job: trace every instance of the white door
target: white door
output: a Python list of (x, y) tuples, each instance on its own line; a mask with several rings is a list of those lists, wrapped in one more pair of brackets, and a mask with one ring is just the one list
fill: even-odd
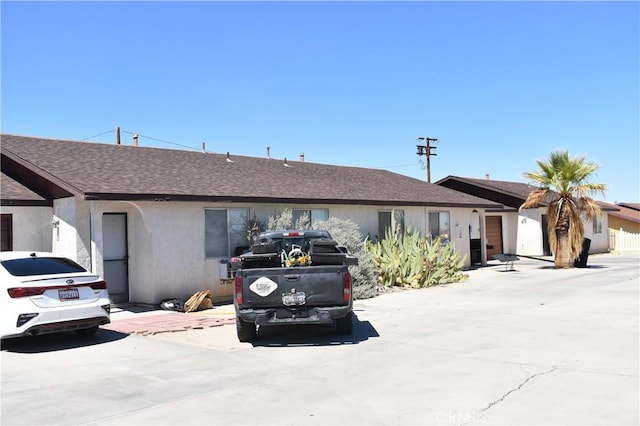
[(124, 213), (105, 213), (102, 220), (103, 234), (103, 253), (104, 279), (106, 280), (110, 297), (113, 303), (125, 303), (129, 301), (128, 268), (127, 220), (127, 215)]

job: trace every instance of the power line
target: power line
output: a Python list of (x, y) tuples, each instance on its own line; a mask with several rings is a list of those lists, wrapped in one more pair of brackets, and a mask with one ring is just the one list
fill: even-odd
[(110, 131), (106, 131), (99, 134), (88, 137), (81, 139), (83, 141), (90, 139), (92, 139), (106, 134), (114, 132), (114, 130), (108, 130)]
[(148, 139), (155, 141), (164, 143), (190, 149), (193, 150), (200, 150), (200, 149), (185, 145), (165, 140), (148, 136), (143, 135), (138, 133), (131, 132), (124, 130), (121, 132), (125, 133)]

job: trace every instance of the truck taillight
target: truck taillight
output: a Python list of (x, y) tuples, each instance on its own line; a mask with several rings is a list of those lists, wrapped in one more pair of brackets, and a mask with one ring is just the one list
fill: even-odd
[(344, 302), (350, 302), (351, 298), (352, 284), (352, 280), (351, 276), (349, 272), (346, 272), (343, 277), (343, 298)]
[(235, 283), (235, 288), (234, 292), (235, 296), (235, 301), (237, 305), (242, 305), (243, 303), (243, 294), (242, 292), (243, 280), (241, 275), (236, 275), (234, 283)]

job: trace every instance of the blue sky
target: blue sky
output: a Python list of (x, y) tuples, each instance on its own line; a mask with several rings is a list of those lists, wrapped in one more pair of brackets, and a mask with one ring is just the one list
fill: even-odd
[(2, 133), (115, 143), (115, 127), (121, 127), (123, 143), (131, 143), (131, 133), (140, 134), (139, 145), (178, 149), (200, 149), (204, 141), (208, 151), (265, 157), (269, 145), (271, 157), (295, 159), (304, 151), (306, 161), (380, 168), (425, 180), (424, 158), (416, 155), (417, 136), (438, 138), (436, 156), (431, 159), (432, 182), (450, 175), (526, 182), (522, 173), (537, 170), (536, 162), (558, 148), (597, 162), (601, 167), (594, 181), (610, 185), (602, 200), (640, 202), (640, 126), (640, 2), (15, 2), (1, 1), (1, 127)]

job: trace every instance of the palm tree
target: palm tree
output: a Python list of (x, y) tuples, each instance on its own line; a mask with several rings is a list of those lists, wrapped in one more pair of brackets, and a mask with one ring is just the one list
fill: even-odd
[(530, 193), (521, 208), (535, 208), (544, 203), (548, 203), (548, 231), (550, 245), (555, 257), (555, 268), (570, 268), (574, 266), (574, 261), (580, 256), (584, 234), (583, 217), (591, 221), (602, 214), (598, 205), (589, 195), (600, 192), (604, 194), (607, 184), (589, 182), (599, 167), (595, 162), (586, 161), (585, 157), (576, 157), (570, 158), (567, 151), (555, 151), (550, 154), (548, 161), (537, 161), (540, 170), (532, 173), (524, 173), (525, 177), (539, 184), (539, 188)]

